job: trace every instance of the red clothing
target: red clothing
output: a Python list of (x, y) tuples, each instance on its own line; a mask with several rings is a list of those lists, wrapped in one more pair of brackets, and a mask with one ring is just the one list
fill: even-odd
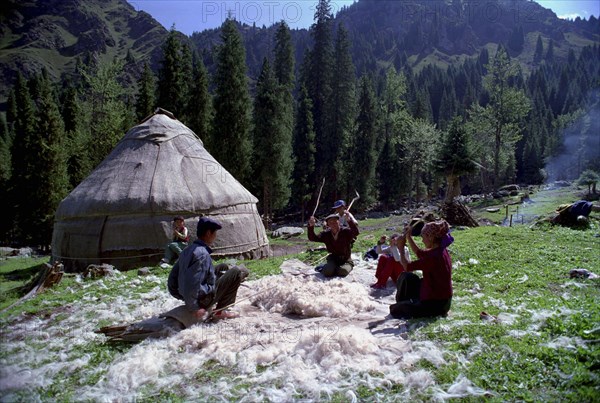
[(354, 240), (359, 234), (358, 228), (353, 221), (349, 221), (349, 227), (341, 227), (335, 239), (329, 228), (315, 235), (314, 227), (308, 227), (308, 240), (315, 242), (320, 242), (325, 243), (328, 252), (334, 256), (338, 264), (341, 264), (347, 261), (351, 258), (351, 247)]
[(395, 284), (396, 283), (401, 273), (404, 272), (404, 269), (400, 262), (396, 261), (393, 256), (385, 254), (381, 254), (379, 258), (375, 275), (377, 279), (377, 285), (385, 287), (390, 276)]
[(452, 272), (452, 265), (451, 258), (446, 248), (439, 247), (434, 249), (417, 253), (418, 260), (409, 263), (407, 267), (407, 271), (422, 270), (423, 274), (420, 290), (420, 301), (435, 300), (451, 299), (453, 293), (451, 276)]

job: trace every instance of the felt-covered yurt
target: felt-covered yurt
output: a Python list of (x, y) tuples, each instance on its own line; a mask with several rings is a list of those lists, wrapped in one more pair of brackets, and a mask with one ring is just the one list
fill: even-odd
[(269, 248), (265, 230), (257, 211), (257, 199), (246, 189), (207, 152), (199, 138), (169, 112), (159, 109), (154, 114), (130, 130), (101, 164), (60, 203), (57, 209), (52, 241), (53, 260), (62, 260), (68, 270), (82, 270), (90, 264), (109, 263), (120, 269), (127, 269), (147, 263), (155, 265), (160, 261), (166, 245), (171, 239), (173, 217), (182, 215), (191, 235), (190, 242), (194, 241), (199, 217), (206, 216), (216, 219), (223, 225), (213, 246), (213, 256), (231, 256), (239, 258), (256, 258), (269, 255)]

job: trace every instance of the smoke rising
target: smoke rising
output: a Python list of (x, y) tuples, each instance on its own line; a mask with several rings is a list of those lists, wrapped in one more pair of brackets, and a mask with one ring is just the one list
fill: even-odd
[(571, 181), (577, 179), (583, 171), (587, 169), (600, 170), (600, 103), (598, 100), (600, 94), (596, 91), (592, 97), (595, 101), (588, 111), (563, 130), (562, 134), (563, 142), (560, 154), (550, 158), (546, 166), (547, 176), (547, 182), (553, 182), (559, 180), (567, 180)]

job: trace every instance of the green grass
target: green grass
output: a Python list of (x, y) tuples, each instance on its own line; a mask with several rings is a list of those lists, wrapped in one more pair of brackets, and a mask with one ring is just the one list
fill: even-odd
[(48, 260), (47, 256), (43, 258), (13, 258), (0, 261), (0, 309), (4, 309), (14, 302), (23, 295), (20, 288), (30, 280), (45, 266), (43, 266)]
[[(600, 222), (594, 214), (590, 229), (580, 230), (546, 225), (505, 227), (491, 226), (454, 231), (455, 243), (449, 248), (454, 262), (461, 262), (453, 274), (455, 296), (449, 318), (443, 319), (410, 320), (408, 336), (412, 342), (432, 341), (444, 351), (445, 363), (437, 366), (426, 360), (417, 361), (413, 367), (431, 372), (437, 385), (447, 387), (463, 374), (477, 387), (492, 392), (489, 397), (469, 397), (464, 401), (560, 401), (589, 402), (600, 401), (600, 334), (597, 330), (600, 326), (600, 279), (569, 279), (569, 269), (584, 268), (600, 274)], [(157, 286), (156, 282), (144, 281), (130, 288), (137, 275), (136, 270), (122, 273), (106, 287), (99, 287), (100, 280), (86, 279), (78, 282), (74, 276), (66, 276), (59, 285), (0, 314), (3, 332), (9, 332), (10, 326), (23, 314), (37, 316), (53, 316), (56, 322), (68, 317), (67, 306), (86, 297), (95, 296), (106, 302), (123, 295), (142, 295)], [(73, 347), (72, 354), (90, 357), (85, 369), (77, 378), (62, 372), (53, 375), (49, 386), (36, 390), (42, 400), (65, 401), (76, 399), (78, 387), (99, 382), (105, 374), (94, 368), (119, 359), (131, 346), (111, 346), (88, 342)], [(216, 382), (227, 378), (234, 396), (243, 397), (253, 386), (240, 377), (235, 367), (225, 366), (215, 361), (209, 361), (194, 375), (198, 382)], [(289, 258), (298, 258), (306, 262), (314, 261), (325, 254), (319, 251), (245, 262), (253, 279), (279, 274), (281, 262)], [(360, 221), (361, 233), (354, 246), (355, 251), (365, 250), (381, 235), (400, 222), (397, 217)], [(536, 213), (549, 214), (561, 203), (575, 200), (572, 188), (534, 194)], [(0, 276), (22, 272), (21, 280), (28, 278), (45, 259), (13, 259), (0, 262)], [(361, 383), (352, 390), (361, 401), (375, 401), (388, 394), (407, 393), (404, 385), (397, 384), (371, 389)], [(185, 400), (177, 386), (156, 392), (148, 384), (138, 392), (141, 399), (179, 402)], [(322, 396), (322, 400), (347, 401), (346, 390)], [(427, 401), (432, 399), (431, 391), (411, 392), (411, 400)], [(32, 337), (26, 341), (29, 348), (43, 348), (44, 341)], [(480, 320), (482, 310), (499, 318), (499, 323)], [(152, 272), (164, 282), (169, 271), (153, 267)], [(23, 390), (16, 395), (22, 401), (28, 400), (29, 391)], [(297, 399), (309, 398), (309, 393), (298, 389)], [(368, 373), (365, 377), (382, 377), (381, 373)], [(257, 366), (257, 372), (265, 372), (269, 367)], [(11, 359), (7, 352), (1, 352), (2, 359)], [(15, 299), (5, 298), (2, 303), (7, 305)]]

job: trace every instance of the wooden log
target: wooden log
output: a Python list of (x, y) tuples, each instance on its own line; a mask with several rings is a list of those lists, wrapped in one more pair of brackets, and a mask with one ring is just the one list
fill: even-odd
[(46, 289), (51, 287), (60, 282), (64, 273), (64, 268), (63, 264), (57, 261), (53, 265), (45, 264), (44, 268), (29, 282), (21, 288), (21, 292), (26, 294), (24, 296), (8, 307), (2, 310), (2, 313), (43, 291)]

